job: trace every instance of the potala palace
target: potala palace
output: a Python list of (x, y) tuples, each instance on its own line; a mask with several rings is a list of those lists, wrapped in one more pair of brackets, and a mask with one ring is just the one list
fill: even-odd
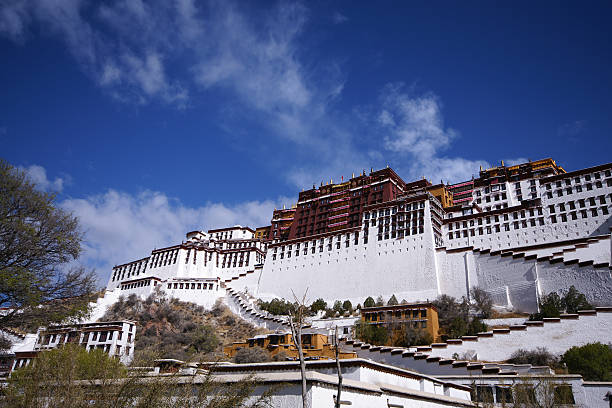
[(453, 185), (432, 183), (425, 179), (406, 182), (390, 168), (362, 173), (340, 183), (327, 182), (299, 193), (297, 204), (289, 208), (273, 210), (271, 225), (254, 229), (240, 226), (186, 233), (186, 240), (171, 247), (155, 249), (148, 256), (114, 267), (108, 283), (104, 303), (111, 303), (121, 295), (148, 295), (158, 286), (171, 296), (209, 307), (229, 291), (265, 299), (275, 297), (293, 299), (292, 292), (326, 300), (349, 299), (356, 304), (371, 296), (392, 296), (410, 301), (431, 300), (442, 294), (460, 297), (468, 294), (471, 287), (478, 286), (492, 295), (498, 305), (524, 312), (536, 311), (538, 297), (553, 291), (563, 291), (573, 285), (595, 304), (612, 304), (611, 247), (612, 163), (568, 172), (549, 158), (510, 166), (503, 165), (480, 170), (478, 177)]

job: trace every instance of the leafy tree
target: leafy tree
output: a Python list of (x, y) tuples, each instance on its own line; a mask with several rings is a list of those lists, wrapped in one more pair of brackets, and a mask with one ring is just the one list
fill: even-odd
[(24, 172), (15, 168), (5, 161), (0, 159), (0, 307), (6, 307), (8, 311), (0, 316), (0, 328), (15, 326), (31, 329), (43, 323), (60, 322), (70, 317), (79, 318), (87, 314), (90, 301), (94, 299), (95, 283), (95, 275), (79, 267), (70, 269), (65, 265), (77, 259), (81, 252), (82, 234), (79, 229), (77, 218), (61, 209), (57, 208), (54, 195), (37, 190), (32, 182), (28, 180)]
[(575, 346), (566, 351), (562, 356), (561, 361), (566, 364), (569, 372), (573, 374), (581, 374), (586, 381), (612, 381), (612, 347), (598, 342), (596, 343), (590, 343), (579, 347)]
[(321, 298), (319, 298), (312, 303), (310, 307), (310, 310), (312, 314), (316, 314), (318, 311), (327, 309), (327, 303)]
[(443, 340), (450, 338), (458, 338), (467, 335), (475, 335), (479, 332), (487, 331), (487, 326), (479, 318), (470, 315), (470, 304), (464, 296), (459, 303), (454, 297), (446, 295), (440, 295), (433, 303), (438, 310), (439, 324)]
[(579, 310), (585, 310), (592, 309), (592, 305), (588, 303), (585, 295), (580, 292), (572, 285), (564, 296), (560, 297), (558, 293), (552, 292), (542, 298), (539, 304), (540, 312), (530, 315), (530, 320), (541, 320), (544, 318), (559, 317), (562, 312), (575, 313)]
[(472, 297), (477, 312), (485, 319), (490, 318), (492, 311), (493, 305), (493, 301), (491, 297), (487, 292), (480, 288), (475, 286), (470, 290), (470, 294)]
[(360, 340), (370, 344), (378, 345), (382, 345), (386, 344), (388, 336), (388, 331), (384, 326), (364, 323), (360, 322), (355, 324), (355, 329), (356, 337)]
[(344, 312), (344, 310), (342, 306), (342, 302), (338, 300), (339, 301), (335, 301), (333, 307), (333, 311), (340, 314), (341, 316)]
[(589, 310), (593, 308), (591, 304), (587, 300), (585, 294), (581, 293), (572, 285), (568, 291), (565, 295), (562, 300), (562, 307), (565, 309), (566, 313), (577, 313), (578, 310)]
[(387, 305), (390, 306), (398, 305), (398, 302), (396, 297), (394, 296), (396, 295), (392, 295), (390, 299), (388, 300)]
[(264, 349), (260, 347), (247, 347), (239, 350), (236, 354), (233, 359), (235, 363), (255, 363), (266, 362), (271, 361), (271, 357), (269, 352)]
[(188, 328), (195, 329), (191, 337), (189, 345), (191, 349), (197, 353), (207, 353), (211, 352), (216, 349), (219, 344), (219, 341), (217, 337), (213, 328), (207, 325), (203, 326), (197, 326), (194, 324)]
[(350, 300), (345, 300), (342, 305), (343, 310), (344, 310), (347, 312), (352, 313), (353, 311), (352, 302), (351, 304)]
[(433, 340), (432, 336), (424, 330), (419, 328), (415, 328), (408, 324), (401, 324), (398, 329), (394, 331), (390, 345), (397, 347), (405, 347), (425, 345), (431, 344)]
[(375, 302), (373, 298), (371, 296), (365, 299), (363, 307), (364, 306), (366, 308), (370, 307), (374, 307), (375, 306)]
[(259, 301), (259, 307), (264, 310), (274, 315), (289, 315), (295, 309), (295, 305), (283, 299), (276, 298), (268, 302), (264, 301)]
[(378, 306), (383, 306), (385, 305), (384, 298), (383, 300), (382, 296), (378, 296), (376, 300), (376, 301), (375, 305)]
[(529, 320), (541, 320), (544, 318), (550, 318), (559, 317), (563, 309), (562, 300), (556, 292), (551, 293), (542, 297), (539, 305), (540, 312), (530, 315)]
[(78, 345), (68, 344), (60, 348), (39, 353), (30, 365), (15, 371), (2, 390), (2, 406), (21, 408), (122, 408), (145, 407), (167, 408), (184, 407), (213, 408), (228, 407), (269, 407), (271, 395), (275, 392), (275, 388), (269, 389), (262, 394), (254, 394), (257, 382), (249, 378), (230, 383), (218, 383), (213, 378), (214, 367), (202, 376), (187, 377), (180, 375), (149, 376), (131, 375), (121, 363), (101, 350), (87, 351)]

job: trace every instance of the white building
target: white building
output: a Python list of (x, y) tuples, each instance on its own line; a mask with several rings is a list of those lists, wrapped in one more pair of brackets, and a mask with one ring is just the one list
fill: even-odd
[[(112, 322), (102, 322), (66, 325), (56, 325), (39, 328), (33, 350), (38, 351), (52, 349), (62, 345), (71, 343), (80, 345), (88, 350), (100, 349), (112, 356), (119, 358), (122, 363), (128, 364), (133, 360), (134, 354), (134, 347), (136, 331), (136, 323), (132, 321), (114, 321)], [(14, 364), (21, 364), (17, 360)]]
[(144, 298), (151, 294), (158, 286), (170, 296), (202, 305), (209, 308), (221, 297), (225, 296), (225, 291), (221, 285), (222, 280), (241, 277), (252, 271), (264, 262), (267, 245), (264, 241), (254, 239), (254, 231), (247, 227), (235, 226), (235, 227), (211, 230), (207, 232), (193, 231), (186, 234), (186, 241), (170, 247), (153, 250), (148, 257), (114, 267), (106, 291), (118, 291), (118, 296), (134, 294)]
[[(564, 291), (573, 285), (596, 304), (612, 304), (611, 247), (610, 235), (612, 203), (612, 163), (567, 173), (550, 159), (508, 167), (503, 166), (481, 171), (479, 178), (454, 186), (459, 204), (448, 203), (446, 186), (432, 186), (425, 180), (406, 184), (390, 169), (374, 172), (375, 179), (364, 174), (340, 185), (326, 185), (301, 194), (296, 210), (287, 211), (288, 218), (283, 225), (272, 225), (273, 230), (282, 234), (282, 239), (254, 239), (254, 230), (241, 226), (187, 234), (187, 241), (171, 247), (153, 250), (149, 257), (114, 267), (107, 289), (110, 296), (135, 293), (144, 297), (159, 285), (173, 296), (210, 307), (216, 299), (225, 297), (227, 287), (262, 298), (293, 298), (293, 294), (308, 293), (313, 299), (321, 297), (329, 302), (349, 299), (353, 304), (362, 303), (366, 297), (379, 295), (412, 301), (432, 300), (442, 293), (457, 297), (467, 295), (471, 287), (478, 286), (489, 292), (498, 304), (515, 310), (536, 311), (538, 298), (553, 291)], [(324, 221), (315, 207), (335, 206), (330, 209)]]

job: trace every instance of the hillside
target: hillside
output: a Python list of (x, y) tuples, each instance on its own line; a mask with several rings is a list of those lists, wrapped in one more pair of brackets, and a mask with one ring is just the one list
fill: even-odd
[(152, 294), (145, 301), (133, 294), (126, 298), (122, 297), (111, 307), (99, 321), (109, 321), (126, 319), (138, 322), (135, 343), (135, 366), (155, 358), (172, 358), (184, 360), (201, 361), (221, 360), (226, 359), (222, 351), (222, 347), (266, 331), (257, 328), (231, 313), (227, 307), (219, 302), (210, 310), (189, 302), (183, 302), (176, 299), (168, 299), (163, 292)]

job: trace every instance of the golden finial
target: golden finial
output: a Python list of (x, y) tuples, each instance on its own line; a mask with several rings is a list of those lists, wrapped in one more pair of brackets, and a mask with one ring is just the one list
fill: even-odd
[(352, 178), (356, 177), (355, 176), (354, 171), (352, 174)]

